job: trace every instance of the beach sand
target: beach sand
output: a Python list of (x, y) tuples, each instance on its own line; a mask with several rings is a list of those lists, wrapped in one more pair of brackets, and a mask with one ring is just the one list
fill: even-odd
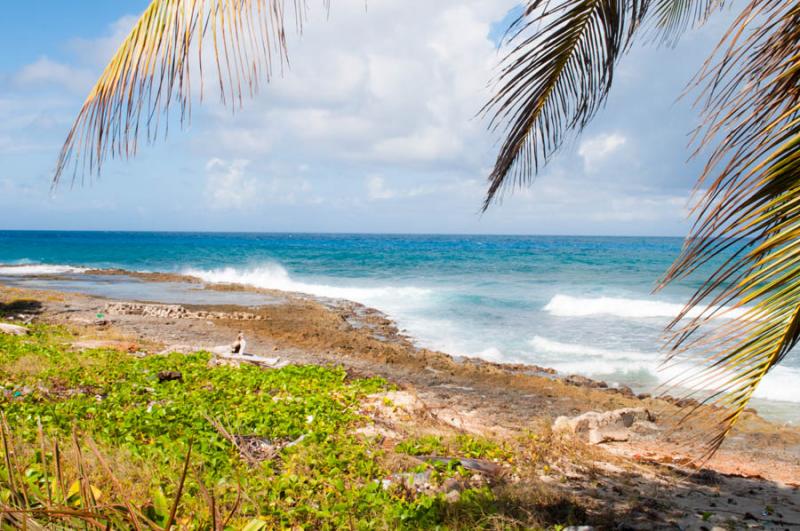
[[(370, 410), (376, 421), (372, 432), (381, 435), (382, 445), (389, 448), (398, 437), (413, 434), (469, 432), (498, 440), (514, 438), (524, 433), (549, 433), (554, 420), (559, 416), (573, 417), (589, 411), (611, 411), (623, 408), (646, 408), (656, 419), (652, 429), (630, 434), (624, 441), (589, 444), (578, 439), (568, 439), (553, 454), (546, 472), (536, 469), (507, 478), (502, 488), (521, 490), (544, 484), (567, 493), (589, 514), (605, 514), (631, 528), (647, 528), (656, 523), (686, 529), (739, 525), (746, 527), (785, 528), (800, 527), (800, 429), (768, 422), (753, 411), (747, 413), (718, 453), (701, 467), (692, 462), (699, 452), (684, 443), (695, 433), (698, 422), (676, 423), (683, 415), (676, 400), (636, 396), (627, 389), (604, 388), (602, 383), (582, 378), (566, 378), (542, 367), (496, 364), (474, 359), (456, 359), (444, 353), (417, 348), (384, 314), (358, 304), (261, 289), (272, 303), (257, 307), (226, 305), (169, 305), (113, 300), (84, 294), (26, 289), (0, 284), (0, 318), (10, 322), (30, 320), (67, 326), (73, 333), (75, 348), (107, 347), (151, 355), (166, 351), (219, 350), (220, 346), (232, 343), (240, 330), (245, 334), (249, 354), (265, 358), (280, 358), (275, 363), (342, 365), (353, 376), (378, 375), (397, 385), (394, 412), (382, 410), (378, 399)], [(146, 281), (195, 282), (177, 275), (141, 274), (139, 278)], [(214, 286), (213, 290), (245, 290), (240, 286)]]

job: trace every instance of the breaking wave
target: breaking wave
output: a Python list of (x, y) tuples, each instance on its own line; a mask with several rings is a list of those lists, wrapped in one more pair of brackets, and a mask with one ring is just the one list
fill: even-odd
[[(606, 349), (588, 345), (558, 342), (536, 335), (528, 344), (539, 355), (548, 358), (544, 363), (564, 374), (580, 374), (596, 378), (612, 380), (619, 379), (631, 382), (638, 380), (649, 379), (655, 384), (664, 383), (683, 373), (687, 366), (659, 367), (663, 358), (659, 352), (628, 351), (619, 349)], [(764, 379), (753, 395), (757, 398), (788, 402), (800, 402), (800, 389), (795, 383), (800, 380), (800, 369), (794, 367), (776, 366)]]
[(0, 275), (11, 276), (40, 275), (78, 273), (83, 273), (89, 269), (64, 265), (34, 264), (25, 264), (23, 265), (8, 265), (0, 266)]
[[(676, 317), (683, 308), (683, 304), (643, 299), (635, 299), (607, 297), (586, 298), (557, 294), (547, 303), (543, 310), (555, 316), (562, 317), (584, 317), (598, 315), (609, 315), (624, 318), (641, 318), (660, 317), (669, 318)], [(717, 314), (722, 317), (735, 318), (745, 314), (746, 309), (727, 309)], [(701, 307), (695, 307), (686, 316), (691, 317), (697, 317), (706, 309)]]
[(424, 299), (433, 292), (429, 289), (407, 286), (388, 286), (366, 287), (338, 286), (297, 281), (293, 279), (285, 268), (275, 263), (244, 269), (229, 267), (207, 270), (188, 268), (183, 273), (213, 284), (240, 284), (260, 288), (302, 293), (323, 297), (349, 300), (375, 306), (382, 310), (381, 305), (394, 306)]

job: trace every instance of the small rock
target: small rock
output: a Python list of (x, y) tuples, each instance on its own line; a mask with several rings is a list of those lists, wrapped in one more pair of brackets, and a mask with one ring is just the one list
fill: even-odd
[(628, 397), (633, 397), (636, 395), (635, 394), (632, 389), (628, 386), (623, 384), (619, 384), (616, 388), (613, 389), (618, 393)]
[(160, 384), (166, 381), (182, 381), (182, 373), (179, 371), (160, 371), (157, 376)]
[(452, 490), (448, 492), (447, 492), (445, 496), (445, 498), (448, 502), (453, 503), (458, 502), (460, 499), (461, 493), (457, 490)]
[(596, 388), (606, 388), (609, 386), (606, 382), (594, 380), (580, 375), (569, 375), (563, 380), (568, 384), (581, 387)]
[(588, 412), (572, 418), (562, 416), (556, 419), (552, 429), (557, 432), (569, 432), (587, 440), (591, 444), (599, 444), (607, 442), (626, 441), (635, 433), (644, 429), (649, 430), (656, 429), (654, 424), (655, 418), (646, 408), (624, 408), (603, 413), (595, 412)]

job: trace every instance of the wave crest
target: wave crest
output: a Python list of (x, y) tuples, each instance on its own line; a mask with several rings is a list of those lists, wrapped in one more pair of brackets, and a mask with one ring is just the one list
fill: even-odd
[[(635, 299), (607, 297), (586, 298), (557, 294), (548, 303), (543, 310), (555, 316), (564, 317), (583, 317), (599, 315), (609, 315), (624, 318), (646, 318), (656, 317), (675, 318), (683, 308), (683, 304), (643, 299)], [(748, 309), (740, 308), (725, 308), (718, 314), (720, 317), (733, 318), (743, 317)], [(700, 315), (707, 309), (704, 307), (695, 307), (688, 312), (687, 317), (692, 318)]]
[(349, 300), (366, 304), (377, 304), (391, 301), (400, 302), (427, 297), (432, 291), (428, 289), (406, 286), (358, 287), (340, 286), (302, 282), (293, 279), (285, 268), (275, 262), (247, 269), (240, 269), (229, 267), (209, 270), (193, 269), (185, 269), (183, 273), (213, 284), (238, 284), (268, 289), (309, 294), (329, 298)]
[(0, 266), (0, 275), (13, 276), (36, 275), (60, 274), (77, 273), (82, 273), (89, 270), (85, 268), (63, 265), (36, 264), (26, 264), (22, 265), (12, 265)]

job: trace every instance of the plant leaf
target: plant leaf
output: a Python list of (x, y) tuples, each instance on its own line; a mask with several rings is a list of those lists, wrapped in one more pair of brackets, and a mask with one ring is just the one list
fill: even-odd
[[(800, 162), (800, 16), (800, 4), (753, 0), (733, 23), (722, 40), (714, 57), (708, 61), (696, 81), (705, 87), (700, 100), (705, 106), (704, 127), (699, 133), (698, 151), (714, 143), (697, 188), (705, 187), (695, 208), (696, 222), (682, 252), (665, 277), (663, 284), (689, 275), (714, 262), (716, 267), (671, 326), (671, 358), (692, 363), (690, 370), (676, 384), (686, 387), (711, 389), (704, 400), (720, 407), (712, 436), (708, 441), (708, 456), (717, 450), (738, 420), (766, 374), (784, 359), (800, 338)], [(710, 320), (725, 313), (732, 318), (711, 329)], [(685, 319), (692, 308), (703, 309), (695, 318)]]
[[(255, 94), (260, 80), (269, 81), (274, 63), (284, 64), (286, 60), (286, 15), (293, 17), (300, 32), (305, 12), (305, 0), (152, 0), (112, 58), (84, 103), (66, 139), (57, 162), (53, 180), (54, 187), (70, 167), (73, 179), (99, 173), (103, 163), (109, 157), (129, 158), (135, 156), (141, 135), (151, 144), (162, 134), (167, 135), (170, 111), (177, 106), (182, 127), (190, 117), (193, 82), (202, 91), (205, 72), (204, 55), (213, 55), (221, 100), (232, 107), (241, 106), (243, 98)], [(197, 80), (191, 75), (195, 69), (199, 75)]]
[(512, 184), (518, 186), (530, 183), (539, 169), (560, 147), (569, 133), (582, 130), (594, 116), (605, 100), (612, 82), (616, 62), (629, 45), (634, 34), (646, 15), (649, 0), (529, 0), (525, 11), (510, 29), (511, 50), (504, 60), (497, 93), (483, 109), (483, 113), (492, 115), (490, 129), (502, 131), (504, 138), (493, 170), (489, 178), (489, 188), (484, 204), (484, 211), (504, 186)]

